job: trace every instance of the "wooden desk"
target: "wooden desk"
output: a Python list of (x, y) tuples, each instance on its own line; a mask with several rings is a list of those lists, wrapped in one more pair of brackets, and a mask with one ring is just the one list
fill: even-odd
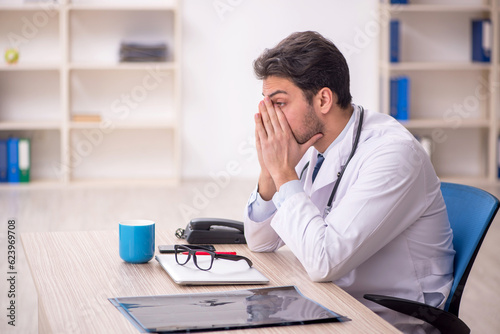
[[(180, 286), (174, 283), (155, 259), (146, 264), (128, 264), (121, 260), (118, 253), (118, 231), (102, 232), (59, 232), (23, 234), (21, 238), (38, 293), (39, 313), (39, 333), (140, 333), (107, 299), (113, 297), (155, 295), (233, 290), (260, 287), (265, 285), (191, 286)], [(274, 253), (251, 253), (245, 245), (217, 245), (217, 251), (233, 250), (252, 259), (254, 265), (270, 279), (270, 286), (296, 285), (303, 294), (335, 312), (350, 317), (352, 321), (341, 323), (318, 324), (299, 326), (275, 327), (229, 331), (225, 333), (319, 333), (399, 333), (396, 329), (372, 312), (333, 283), (317, 283), (311, 282), (301, 265), (289, 250), (283, 249)], [(179, 243), (172, 232), (156, 232), (156, 245)]]

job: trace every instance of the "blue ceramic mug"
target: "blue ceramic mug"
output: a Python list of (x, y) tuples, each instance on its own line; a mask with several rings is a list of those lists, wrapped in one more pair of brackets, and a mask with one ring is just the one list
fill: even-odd
[(119, 249), (120, 257), (125, 261), (131, 263), (145, 263), (151, 260), (154, 256), (155, 242), (155, 222), (148, 220), (127, 220), (119, 223)]

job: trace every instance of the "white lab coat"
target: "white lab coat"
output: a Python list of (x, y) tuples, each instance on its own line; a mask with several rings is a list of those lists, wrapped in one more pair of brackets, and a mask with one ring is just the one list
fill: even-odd
[[(245, 218), (245, 237), (251, 250), (259, 252), (274, 251), (286, 244), (300, 261), (313, 281), (332, 281), (401, 330), (414, 333), (419, 331), (420, 321), (389, 310), (364, 299), (363, 294), (370, 293), (397, 296), (442, 307), (449, 293), (452, 282), (454, 252), (452, 244), (452, 237), (445, 206), (440, 190), (440, 184), (429, 158), (421, 146), (407, 130), (390, 116), (366, 110), (358, 148), (349, 164), (341, 181), (330, 214), (324, 219), (323, 214), (341, 166), (350, 154), (359, 120), (359, 107), (355, 106), (355, 122), (349, 129), (344, 139), (326, 152), (325, 160), (313, 184), (311, 179), (318, 152), (312, 146), (295, 168), (299, 176), (306, 163), (310, 160), (310, 166), (304, 173), (301, 180), (304, 190), (287, 198), (270, 218), (262, 222), (251, 221), (247, 207)], [(255, 190), (249, 201), (249, 205), (256, 200)]]

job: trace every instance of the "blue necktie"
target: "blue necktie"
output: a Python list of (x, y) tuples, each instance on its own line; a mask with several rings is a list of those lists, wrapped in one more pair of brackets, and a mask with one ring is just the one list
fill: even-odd
[(313, 171), (312, 178), (312, 182), (314, 182), (317, 175), (321, 166), (324, 161), (324, 158), (322, 154), (318, 154), (318, 156), (316, 164)]

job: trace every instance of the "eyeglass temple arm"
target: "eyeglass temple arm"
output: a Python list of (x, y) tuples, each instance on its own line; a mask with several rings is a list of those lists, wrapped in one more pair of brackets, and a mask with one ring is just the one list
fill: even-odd
[(226, 254), (216, 254), (215, 257), (218, 258), (234, 261), (245, 260), (251, 268), (253, 265), (252, 261), (248, 258), (243, 256), (238, 255)]

